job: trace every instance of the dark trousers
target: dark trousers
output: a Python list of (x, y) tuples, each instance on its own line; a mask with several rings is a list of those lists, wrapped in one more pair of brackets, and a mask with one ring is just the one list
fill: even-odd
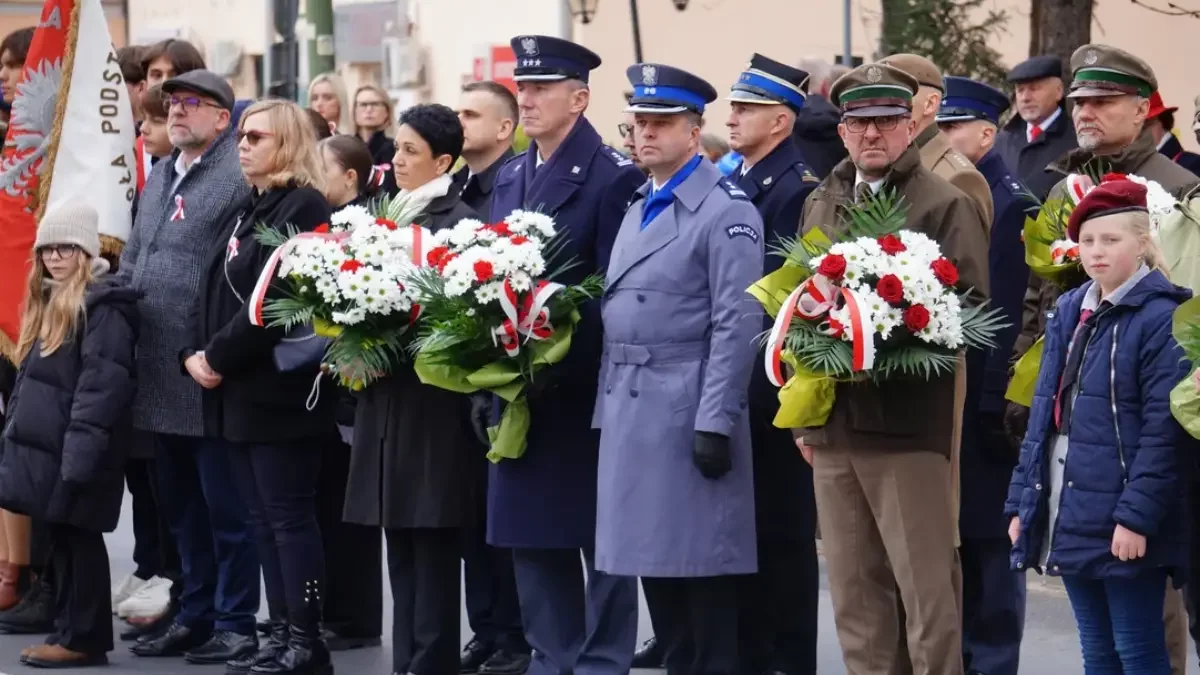
[(816, 511), (812, 470), (796, 448), (790, 430), (776, 428), (771, 424), (777, 405), (765, 409), (752, 405), (752, 437), (755, 491), (757, 546), (759, 572), (739, 578), (739, 650), (743, 668), (747, 673), (777, 672), (789, 675), (815, 675), (817, 667), (818, 604), (820, 571), (816, 548)]
[(1077, 622), (1082, 649), (1085, 675), (1119, 675), (1126, 673), (1141, 675), (1169, 675), (1171, 671), (1163, 620), (1166, 572), (1162, 570), (1149, 570), (1133, 578), (1087, 579), (1075, 576), (1064, 576), (1063, 581)]
[(56, 644), (72, 651), (94, 655), (112, 651), (114, 646), (111, 610), (111, 582), (108, 555), (102, 534), (62, 524), (49, 524), (48, 529), (52, 552), (50, 565), (52, 573), (56, 614), (54, 633), (47, 638), (47, 644)]
[(526, 638), (535, 652), (527, 675), (569, 675), (625, 674), (629, 672), (636, 645), (637, 625), (637, 578), (611, 575), (595, 569), (593, 549), (578, 549), (513, 549), (514, 570)]
[(1008, 539), (964, 539), (960, 550), (963, 572), (963, 640), (964, 664), (968, 671), (977, 671), (986, 675), (1017, 675), (1026, 606), (1026, 574), (1012, 571), (1010, 565), (1011, 544)]
[(651, 597), (660, 610), (657, 637), (664, 651), (664, 660), (668, 675), (737, 675), (742, 672), (739, 660), (739, 593), (744, 579), (733, 576), (698, 578), (642, 578), (642, 584), (649, 602)]
[(168, 524), (162, 516), (159, 505), (162, 497), (157, 478), (157, 470), (153, 459), (129, 459), (125, 468), (126, 483), (131, 496), (132, 518), (134, 541), (133, 559), (136, 565), (134, 574), (140, 579), (146, 580), (155, 576), (178, 580), (180, 567), (178, 552)]
[(492, 648), (504, 648), (527, 653), (530, 649), (523, 632), (511, 549), (494, 547), (486, 543), (487, 484), (488, 470), (487, 461), (481, 461), (479, 469), (481, 483), (475, 525), (463, 529), (462, 557), (464, 570), (465, 598), (469, 625), (476, 639)]
[(394, 605), (393, 626), (393, 672), (417, 675), (444, 675), (457, 673), (459, 666), (461, 597), (460, 556), (461, 528), (405, 528), (386, 530), (388, 565)]
[(261, 591), (258, 557), (248, 512), (234, 478), (231, 445), (218, 439), (158, 435), (156, 464), (164, 498), (161, 506), (177, 544), (183, 580), (177, 622), (195, 630), (217, 629), (252, 635)]
[(351, 638), (379, 638), (382, 634), (383, 592), (382, 528), (343, 522), (343, 514), (350, 460), (350, 447), (339, 441), (331, 441), (323, 448), (321, 469), (317, 480), (316, 515), (322, 539), (326, 568), (326, 581), (323, 614), (325, 627), (340, 636)]
[(317, 478), (321, 465), (320, 445), (313, 443), (288, 444), (235, 444), (230, 453), (233, 476), (249, 514), (250, 523), (255, 536), (271, 617), (284, 618), (319, 607), (325, 578), (325, 566), (321, 536), (317, 525), (315, 505)]

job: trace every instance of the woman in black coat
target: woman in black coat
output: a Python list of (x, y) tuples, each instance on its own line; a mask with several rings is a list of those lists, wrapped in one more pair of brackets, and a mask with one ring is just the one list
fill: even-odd
[(119, 285), (104, 277), (109, 264), (100, 257), (97, 211), (84, 203), (66, 203), (47, 213), (39, 225), (18, 351), (20, 364), (0, 444), (0, 507), (29, 516), (47, 524), (53, 553), (51, 564), (57, 613), (56, 631), (43, 645), (22, 651), (21, 662), (37, 667), (62, 668), (105, 664), (113, 647), (108, 556), (102, 534), (116, 529), (123, 492), (123, 467), (131, 430), (130, 405), (135, 391), (134, 364), (139, 292)]
[[(358, 403), (345, 514), (346, 521), (384, 527), (388, 544), (388, 563), (394, 604), (393, 633), (393, 672), (419, 675), (458, 673), (461, 599), (460, 552), (461, 530), (474, 519), (477, 465), (486, 450), (471, 429), (471, 398), (421, 383), (410, 366), (402, 366), (387, 379), (365, 389)], [(422, 212), (417, 221), (435, 232), (476, 214), (461, 201), (448, 173), (462, 150), (463, 131), (455, 113), (445, 106), (433, 104), (410, 107), (401, 115), (393, 163), (402, 198)]]
[(247, 506), (256, 537), (273, 627), (271, 635), (258, 651), (229, 662), (230, 672), (332, 673), (328, 652), (320, 636), (321, 604), (325, 574), (321, 540), (315, 514), (315, 494), (323, 447), (335, 435), (334, 394), (320, 391), (321, 377), (318, 362), (281, 373), (273, 355), (286, 333), (285, 329), (259, 327), (250, 322), (248, 310), (258, 280), (273, 249), (258, 242), (255, 229), (264, 226), (280, 231), (310, 231), (330, 220), (330, 207), (319, 188), (324, 184), (314, 134), (306, 113), (292, 102), (274, 99), (253, 104), (239, 120), (239, 161), (252, 190), (228, 224), (229, 236), (214, 253), (192, 313), (197, 350), (184, 356), (184, 368), (205, 389), (204, 408), (206, 429), (230, 442), (235, 486)]

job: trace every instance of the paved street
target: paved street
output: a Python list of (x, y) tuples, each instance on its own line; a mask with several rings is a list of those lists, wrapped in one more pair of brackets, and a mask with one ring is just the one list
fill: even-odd
[[(1082, 672), (1074, 623), (1068, 603), (1060, 591), (1045, 587), (1035, 578), (1032, 582), (1022, 658), (1021, 675), (1069, 675)], [(224, 672), (220, 667), (189, 666), (180, 659), (160, 660), (139, 659), (129, 654), (125, 644), (120, 644), (111, 655), (113, 665), (103, 672), (115, 675), (130, 673), (154, 673), (158, 675), (174, 675)], [(390, 654), (385, 636), (385, 648), (338, 654), (335, 658), (338, 672), (344, 675), (386, 675), (390, 673)], [(833, 627), (832, 609), (827, 589), (823, 589), (821, 601), (820, 675), (844, 675)], [(131, 557), (133, 542), (127, 496), (121, 528), (107, 539), (115, 577), (128, 573), (133, 567)], [(18, 660), (19, 649), (39, 641), (28, 637), (0, 636), (0, 675), (23, 675), (45, 672), (20, 666)], [(643, 603), (639, 620), (639, 633), (643, 639), (650, 633), (649, 620)], [(385, 616), (385, 631), (390, 631), (390, 617)], [(464, 613), (464, 641), (469, 637)], [(1199, 672), (1193, 656), (1191, 672)]]

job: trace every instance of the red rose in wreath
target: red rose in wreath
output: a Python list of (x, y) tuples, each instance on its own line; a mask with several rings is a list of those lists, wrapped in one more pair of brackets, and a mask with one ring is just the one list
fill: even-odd
[(828, 254), (822, 260), (817, 271), (820, 274), (825, 276), (834, 281), (840, 280), (845, 273), (847, 265), (845, 258), (839, 254)]
[(917, 333), (923, 330), (928, 326), (930, 319), (930, 313), (923, 305), (913, 305), (906, 310), (903, 315), (904, 323), (911, 333)]
[(875, 289), (878, 295), (885, 301), (893, 305), (899, 304), (903, 299), (903, 283), (896, 275), (888, 274), (881, 277), (878, 281)]
[(906, 247), (900, 239), (895, 234), (889, 234), (877, 239), (877, 240), (885, 254), (892, 255), (906, 251)]
[(959, 273), (956, 266), (951, 262), (945, 258), (940, 258), (931, 263), (931, 268), (936, 278), (942, 283), (948, 286), (953, 286), (957, 284), (959, 280)]

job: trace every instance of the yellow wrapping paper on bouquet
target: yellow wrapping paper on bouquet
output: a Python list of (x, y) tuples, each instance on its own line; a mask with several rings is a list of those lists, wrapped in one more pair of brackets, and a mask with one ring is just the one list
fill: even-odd
[(1039, 337), (1031, 347), (1017, 362), (1014, 367), (1014, 373), (1006, 391), (1006, 399), (1027, 407), (1031, 407), (1036, 388), (1044, 346), (1043, 338)]
[[(1184, 351), (1188, 359), (1195, 363), (1200, 360), (1200, 297), (1190, 299), (1176, 308), (1172, 318), (1172, 336)], [(1200, 439), (1200, 394), (1196, 388), (1193, 371), (1173, 388), (1170, 395), (1170, 405), (1173, 416), (1191, 436)]]

